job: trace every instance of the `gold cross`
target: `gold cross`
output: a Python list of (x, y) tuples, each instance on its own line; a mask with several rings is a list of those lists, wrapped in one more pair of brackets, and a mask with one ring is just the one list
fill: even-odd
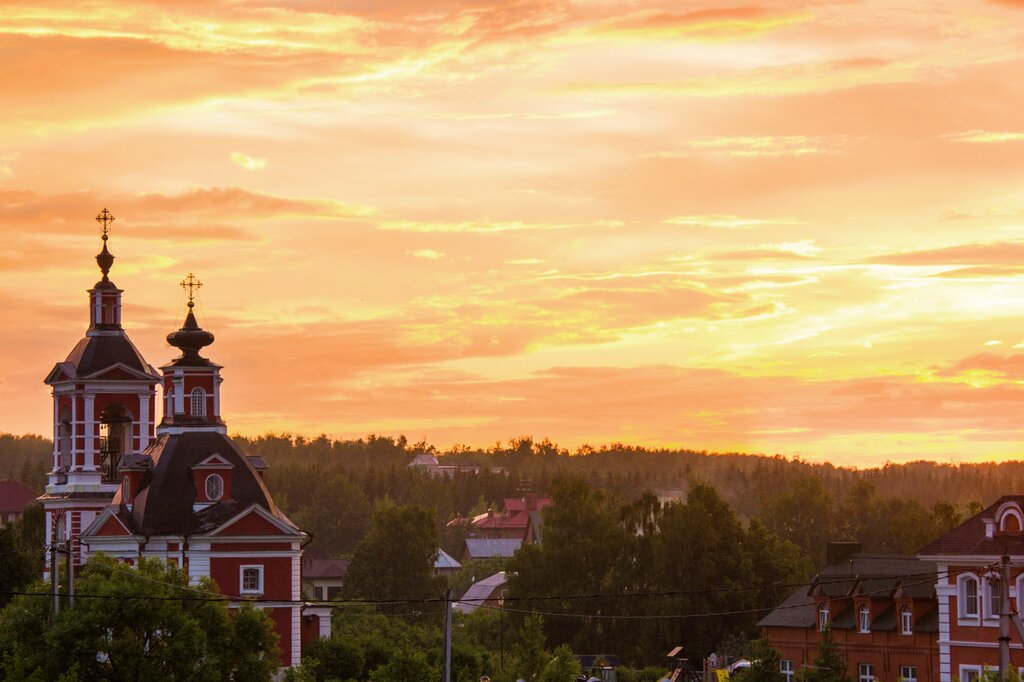
[(95, 221), (102, 223), (102, 238), (105, 242), (108, 238), (109, 224), (113, 222), (116, 218), (105, 208), (95, 217)]
[(202, 283), (190, 272), (187, 277), (179, 283), (181, 287), (188, 290), (188, 307), (190, 308), (194, 307), (194, 291), (202, 287)]

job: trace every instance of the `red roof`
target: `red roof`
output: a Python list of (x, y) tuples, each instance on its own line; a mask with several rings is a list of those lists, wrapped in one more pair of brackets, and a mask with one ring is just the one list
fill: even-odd
[(528, 511), (539, 511), (552, 503), (552, 499), (545, 497), (539, 497), (532, 494), (518, 498), (504, 498), (504, 507), (506, 514), (513, 514), (517, 512)]
[(0, 513), (22, 512), (35, 498), (33, 491), (27, 486), (19, 481), (7, 479), (2, 479), (0, 482)]
[(510, 528), (525, 529), (529, 521), (529, 512), (520, 512), (511, 515), (497, 514), (482, 519), (474, 524), (477, 528), (485, 529), (490, 528)]

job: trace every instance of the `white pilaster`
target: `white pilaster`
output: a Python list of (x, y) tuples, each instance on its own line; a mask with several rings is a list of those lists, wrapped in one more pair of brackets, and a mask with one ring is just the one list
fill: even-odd
[(185, 414), (184, 391), (184, 377), (180, 374), (174, 377), (174, 390), (173, 394), (174, 400), (174, 415)]
[(77, 463), (77, 458), (78, 450), (77, 443), (79, 427), (78, 426), (77, 403), (77, 395), (73, 392), (70, 396), (72, 405), (71, 412), (71, 427), (70, 432), (71, 442), (71, 460), (69, 470), (77, 471), (81, 469)]
[(96, 463), (95, 440), (95, 420), (94, 411), (95, 395), (88, 393), (84, 395), (84, 422), (83, 429), (85, 433), (84, 454), (84, 469), (87, 471), (93, 471), (97, 470)]
[(214, 377), (213, 388), (213, 415), (219, 418), (221, 414), (220, 405), (220, 399), (221, 391), (220, 386), (223, 381), (223, 379), (218, 375)]
[(149, 411), (150, 403), (148, 394), (139, 394), (139, 452), (145, 450), (149, 443), (150, 435), (150, 431), (149, 427), (150, 417)]

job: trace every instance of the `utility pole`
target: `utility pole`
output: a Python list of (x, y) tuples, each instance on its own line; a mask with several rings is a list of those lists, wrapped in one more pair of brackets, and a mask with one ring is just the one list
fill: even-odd
[(999, 625), (1000, 629), (999, 644), (999, 679), (1005, 681), (1010, 667), (1010, 629), (1011, 617), (1009, 593), (1010, 569), (1010, 558), (1005, 553), (1001, 558), (1001, 567), (999, 584), (1000, 608)]
[(55, 623), (59, 613), (59, 594), (58, 571), (58, 545), (56, 541), (56, 537), (54, 537), (50, 547), (50, 566), (51, 588), (51, 623)]
[(70, 537), (65, 544), (66, 558), (66, 586), (68, 598), (67, 603), (68, 609), (72, 609), (74, 605), (74, 577), (73, 554), (73, 542)]
[(452, 590), (450, 587), (446, 590), (445, 597), (445, 615), (444, 638), (444, 659), (443, 682), (451, 682), (451, 656), (452, 634)]

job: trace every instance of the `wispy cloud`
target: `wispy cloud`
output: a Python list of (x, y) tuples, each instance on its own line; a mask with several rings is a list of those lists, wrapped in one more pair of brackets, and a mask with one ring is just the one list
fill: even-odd
[(689, 215), (677, 216), (666, 219), (662, 222), (669, 224), (678, 225), (696, 226), (730, 230), (747, 229), (770, 225), (796, 225), (802, 222), (791, 219), (770, 219), (743, 217), (735, 215), (723, 214), (712, 214), (710, 215)]
[(536, 231), (621, 228), (625, 223), (621, 221), (609, 220), (601, 220), (582, 223), (544, 223), (519, 221), (501, 222), (423, 222), (404, 220), (386, 220), (376, 223), (381, 229), (431, 233), (494, 233), (524, 231)]
[(418, 250), (407, 252), (406, 253), (414, 257), (429, 260), (439, 260), (445, 258), (445, 254), (441, 252), (431, 249), (418, 249)]
[(976, 129), (942, 135), (942, 138), (959, 143), (986, 144), (994, 144), (1012, 142), (1024, 142), (1024, 132), (1018, 131), (993, 131)]

